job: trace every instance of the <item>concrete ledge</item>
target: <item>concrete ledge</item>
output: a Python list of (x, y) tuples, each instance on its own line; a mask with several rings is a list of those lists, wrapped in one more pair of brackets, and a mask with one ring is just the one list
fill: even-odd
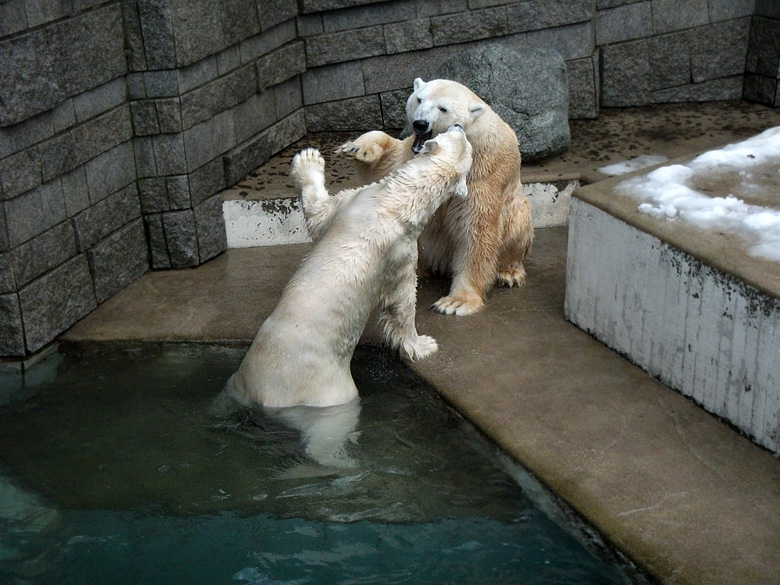
[[(567, 277), (566, 310), (567, 318), (665, 383), (689, 397), (709, 411), (730, 421), (756, 442), (780, 455), (780, 273), (776, 262), (748, 255), (746, 242), (734, 234), (718, 230), (706, 230), (678, 220), (657, 219), (636, 210), (640, 202), (617, 189), (623, 180), (614, 178), (576, 191), (571, 208)], [(730, 190), (716, 181), (708, 188), (713, 196), (725, 196)]]

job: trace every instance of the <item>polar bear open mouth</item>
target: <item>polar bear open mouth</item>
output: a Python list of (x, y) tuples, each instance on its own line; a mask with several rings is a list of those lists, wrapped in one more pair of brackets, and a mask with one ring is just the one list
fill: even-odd
[(419, 154), (422, 150), (425, 142), (433, 137), (432, 131), (424, 132), (426, 133), (421, 134), (416, 131), (414, 131), (415, 136), (414, 141), (412, 146), (412, 150), (415, 154)]

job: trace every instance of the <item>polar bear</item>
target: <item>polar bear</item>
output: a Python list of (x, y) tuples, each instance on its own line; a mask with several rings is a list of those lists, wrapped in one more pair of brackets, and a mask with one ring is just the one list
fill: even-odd
[(521, 157), (515, 132), (484, 101), (460, 83), (441, 79), (425, 82), (418, 77), (405, 107), (412, 134), (404, 140), (398, 140), (380, 131), (372, 131), (340, 146), (336, 152), (355, 158), (360, 177), (367, 182), (377, 180), (419, 153), (424, 142), (454, 124), (462, 125), (473, 148), (473, 163), (467, 179), (469, 194), (467, 199), (452, 199), (439, 210), (423, 232), (419, 242), (419, 255), (423, 267), (453, 276), (450, 293), (433, 304), (433, 309), (445, 314), (468, 315), (480, 309), (489, 288), (495, 282), (510, 286), (523, 284), (526, 275), (524, 261), (531, 248), (533, 236), (530, 205), (521, 185)]
[(292, 163), (292, 174), (300, 190), (305, 217), (316, 244), (287, 285), (276, 308), (261, 326), (244, 360), (229, 382), (227, 390), (241, 405), (258, 404), (270, 408), (300, 405), (324, 407), (348, 403), (359, 396), (350, 372), (351, 357), (372, 310), (379, 306), (383, 335), (389, 345), (412, 359), (424, 358), (437, 350), (435, 339), (417, 333), (415, 325), (417, 238), (438, 207), (452, 196), (467, 197), (466, 176), (471, 164), (471, 147), (462, 128), (455, 127), (423, 143), (420, 154), (377, 183), (329, 196), (324, 184), (324, 161), (317, 149), (307, 149), (297, 154)]

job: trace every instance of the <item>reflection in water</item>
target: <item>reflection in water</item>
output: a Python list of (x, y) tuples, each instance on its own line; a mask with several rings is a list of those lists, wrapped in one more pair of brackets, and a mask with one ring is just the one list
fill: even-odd
[(271, 583), (405, 583), (627, 583), (618, 570), (597, 560), (530, 504), (515, 483), (474, 447), (474, 436), (413, 373), (385, 352), (359, 346), (353, 362), (353, 376), (362, 396), (353, 403), (331, 409), (299, 407), (266, 411), (238, 409), (218, 395), (243, 357), (245, 348), (186, 345), (84, 350), (63, 356), (55, 380), (19, 394), (0, 410), (0, 493), (4, 513), (0, 514), (0, 582), (23, 583)]

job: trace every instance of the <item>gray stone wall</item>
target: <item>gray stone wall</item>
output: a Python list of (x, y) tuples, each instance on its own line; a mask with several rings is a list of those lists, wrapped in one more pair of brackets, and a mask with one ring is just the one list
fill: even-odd
[(23, 356), (39, 350), (69, 326), (149, 269), (196, 266), (220, 253), (226, 245), (219, 193), (307, 132), (402, 127), (405, 101), (414, 77), (434, 78), (441, 63), (455, 54), (496, 43), (511, 47), (553, 47), (563, 56), (568, 70), (570, 118), (595, 118), (600, 108), (678, 101), (733, 99), (745, 97), (774, 105), (778, 96), (779, 14), (771, 0), (162, 0), (0, 0), (0, 356)]

